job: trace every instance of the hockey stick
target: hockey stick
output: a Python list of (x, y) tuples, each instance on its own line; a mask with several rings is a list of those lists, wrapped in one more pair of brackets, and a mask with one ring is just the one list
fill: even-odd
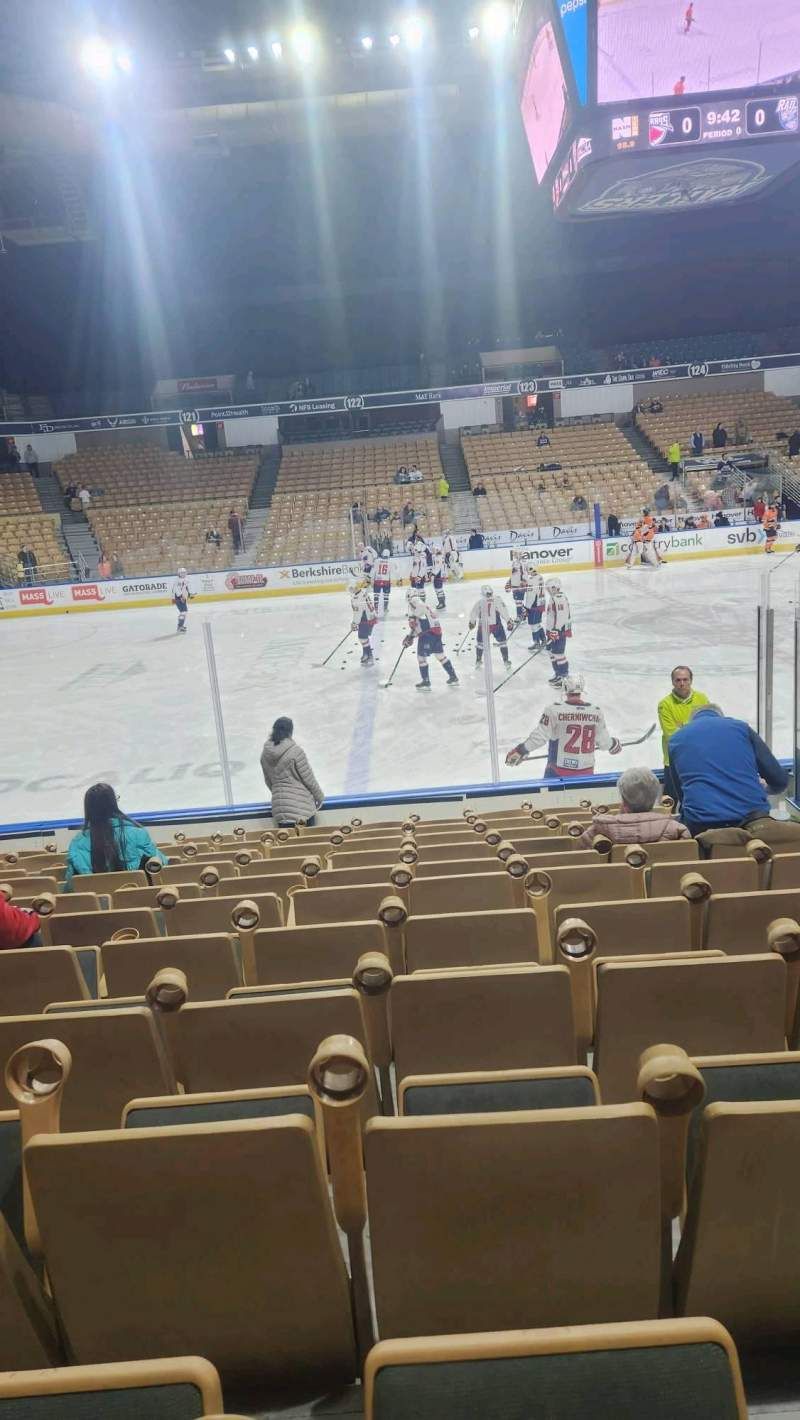
[(351, 628), (325, 659), (320, 663), (312, 663), (314, 668), (323, 668), (339, 650), (343, 646), (345, 642), (353, 633), (353, 629)]
[[(656, 725), (654, 722), (642, 735), (637, 738), (620, 741), (620, 748), (636, 746), (644, 742), (650, 738), (656, 729)], [(548, 759), (547, 753), (533, 755), (527, 755), (517, 762), (521, 763), (532, 760)]]
[(396, 671), (405, 652), (408, 647), (404, 644), (391, 671), (387, 680), (379, 683), (380, 688), (390, 688)]
[(467, 640), (470, 635), (473, 628), (468, 627), (467, 631), (453, 654), (459, 655), (464, 647)]
[(524, 661), (513, 671), (494, 687), (493, 693), (495, 694), (545, 649), (545, 647), (540, 646)]

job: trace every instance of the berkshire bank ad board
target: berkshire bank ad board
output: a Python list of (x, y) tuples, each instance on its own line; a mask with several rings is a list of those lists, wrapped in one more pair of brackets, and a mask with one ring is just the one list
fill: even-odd
[[(0, 615), (41, 614), (170, 604), (175, 575), (167, 574), (150, 577), (0, 589)], [(189, 574), (190, 592), (201, 601), (294, 594), (340, 588), (361, 570), (357, 560)], [(620, 565), (627, 556), (631, 542), (624, 532), (620, 537), (597, 540), (586, 537), (543, 542), (529, 541), (518, 532), (513, 541), (523, 542), (541, 572), (580, 570), (606, 565)], [(664, 558), (733, 555), (762, 550), (765, 534), (759, 526), (738, 524), (728, 528), (679, 531), (656, 535), (655, 543)], [(512, 539), (507, 531), (500, 546), (498, 534), (494, 546), (465, 554), (465, 577), (502, 576), (509, 570)], [(410, 560), (406, 555), (391, 558), (391, 577), (397, 584), (408, 580)], [(800, 537), (800, 522), (786, 522), (779, 536), (779, 547)]]

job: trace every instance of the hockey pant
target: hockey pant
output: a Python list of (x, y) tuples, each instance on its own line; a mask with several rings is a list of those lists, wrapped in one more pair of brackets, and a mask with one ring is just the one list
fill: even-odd
[(428, 657), (432, 656), (441, 663), (449, 678), (456, 675), (451, 660), (444, 653), (441, 633), (429, 632), (420, 633), (417, 644), (417, 659), (423, 682), (429, 683)]
[(765, 549), (766, 553), (771, 554), (774, 552), (774, 548), (777, 537), (777, 528), (765, 528), (765, 536), (766, 540)]
[(523, 621), (525, 614), (524, 602), (525, 594), (524, 588), (512, 588), (512, 595), (516, 613), (517, 621)]
[(420, 577), (411, 576), (410, 580), (410, 584), (413, 589), (418, 590), (423, 589), (426, 584), (426, 576)]
[(383, 608), (384, 612), (388, 611), (390, 593), (391, 593), (391, 581), (375, 581), (374, 588), (376, 611), (378, 608), (378, 603), (382, 593), (383, 599)]
[(563, 631), (554, 636), (548, 637), (548, 647), (554, 676), (562, 678), (568, 674), (569, 664), (566, 655), (566, 632)]
[[(493, 635), (500, 647), (502, 660), (507, 664), (509, 660), (506, 631), (502, 621), (498, 621), (490, 628), (490, 635)], [(476, 643), (476, 664), (480, 664), (483, 657), (483, 644), (482, 627), (480, 623), (477, 628)]]
[(368, 661), (372, 659), (372, 651), (370, 639), (371, 632), (374, 624), (372, 620), (368, 617), (366, 613), (362, 613), (358, 626), (357, 634), (362, 651), (362, 661)]
[(654, 543), (651, 541), (645, 542), (642, 546), (642, 562), (652, 566), (658, 566), (661, 560)]
[(437, 609), (441, 609), (446, 606), (446, 602), (444, 588), (444, 579), (442, 573), (438, 573), (433, 576), (433, 586), (436, 592), (437, 600)]
[(188, 606), (187, 601), (183, 598), (175, 597), (174, 602), (178, 615), (178, 620), (177, 629), (182, 632), (185, 628)]
[(545, 646), (545, 634), (541, 625), (542, 615), (542, 609), (535, 605), (533, 605), (527, 609), (527, 618), (531, 631), (531, 646)]

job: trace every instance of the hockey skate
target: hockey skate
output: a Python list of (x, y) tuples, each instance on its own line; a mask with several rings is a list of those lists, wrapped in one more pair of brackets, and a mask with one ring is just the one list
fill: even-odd
[(431, 685), (429, 680), (422, 680), (416, 683), (416, 688), (429, 690), (431, 689)]
[(562, 684), (562, 677), (556, 673), (555, 675), (548, 679), (548, 684), (555, 687), (560, 687)]
[(459, 679), (453, 670), (448, 676), (447, 683), (449, 685), (459, 685)]

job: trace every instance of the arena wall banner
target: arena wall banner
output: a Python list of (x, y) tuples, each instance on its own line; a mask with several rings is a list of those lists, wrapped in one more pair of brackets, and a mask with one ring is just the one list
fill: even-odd
[[(174, 572), (150, 577), (0, 589), (0, 616), (64, 614), (170, 605), (175, 577)], [(190, 589), (198, 603), (258, 597), (271, 597), (325, 591), (343, 591), (360, 566), (358, 560), (189, 574)], [(539, 569), (545, 573), (583, 571), (596, 567), (621, 565), (629, 551), (630, 541), (625, 535), (594, 541), (591, 537), (532, 542), (526, 544)], [(729, 528), (674, 532), (656, 536), (656, 544), (664, 558), (711, 557), (761, 552), (765, 541), (761, 527), (740, 525)], [(504, 578), (509, 573), (512, 536), (508, 531), (496, 535), (495, 545), (465, 554), (465, 579)], [(800, 521), (783, 523), (777, 548), (788, 552), (800, 537)], [(391, 558), (392, 580), (399, 584), (407, 583), (410, 561), (406, 555)]]
[(123, 431), (132, 428), (224, 421), (267, 416), (289, 417), (320, 413), (357, 411), (399, 406), (439, 404), (446, 401), (550, 393), (624, 384), (657, 383), (666, 380), (701, 380), (713, 376), (750, 373), (800, 365), (800, 352), (697, 362), (643, 368), (481, 383), (423, 389), (381, 392), (248, 404), (202, 404), (199, 390), (196, 408), (94, 416), (45, 421), (0, 421), (0, 436), (44, 434), (59, 432)]

